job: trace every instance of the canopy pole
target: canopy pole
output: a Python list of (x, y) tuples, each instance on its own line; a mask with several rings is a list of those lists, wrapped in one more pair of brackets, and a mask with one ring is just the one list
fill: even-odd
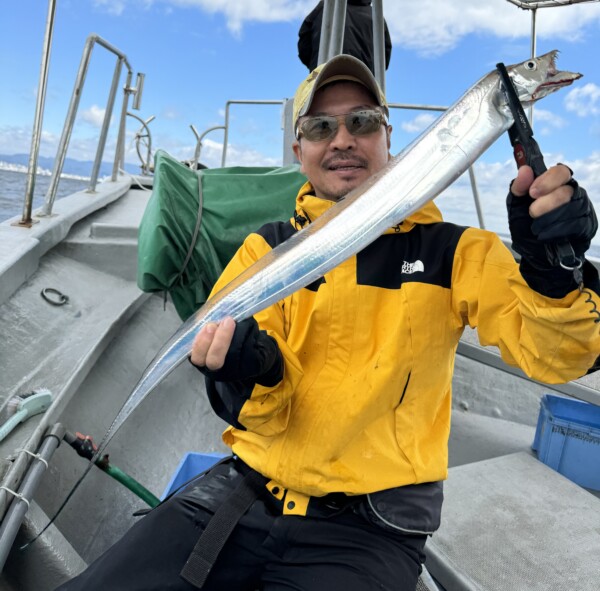
[[(537, 6), (531, 10), (531, 57), (533, 60), (536, 56), (536, 50), (537, 52), (536, 42)], [(532, 102), (529, 108), (529, 119), (531, 127), (533, 128), (533, 117), (534, 107)]]

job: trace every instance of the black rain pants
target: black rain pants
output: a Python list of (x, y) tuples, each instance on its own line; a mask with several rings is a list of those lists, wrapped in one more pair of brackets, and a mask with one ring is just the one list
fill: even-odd
[[(283, 503), (267, 493), (256, 500), (241, 518), (219, 554), (203, 588), (208, 591), (414, 591), (424, 558), (425, 535), (405, 535), (375, 521), (366, 509), (367, 497), (346, 497), (338, 494), (311, 500), (307, 516), (282, 515)], [(146, 515), (127, 532), (125, 536), (94, 562), (81, 574), (58, 588), (62, 591), (192, 591), (197, 588), (179, 576), (200, 535), (218, 507), (250, 468), (237, 459), (231, 458), (222, 462)]]

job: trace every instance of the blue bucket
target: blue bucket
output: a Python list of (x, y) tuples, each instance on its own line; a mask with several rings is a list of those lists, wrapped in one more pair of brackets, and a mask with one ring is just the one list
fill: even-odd
[(537, 427), (532, 449), (537, 452), (538, 459), (582, 487), (600, 491), (600, 407), (583, 401), (549, 394), (545, 394), (541, 400)]
[(187, 452), (179, 464), (161, 497), (163, 499), (199, 474), (207, 470), (219, 461), (228, 455), (219, 453), (203, 453)]

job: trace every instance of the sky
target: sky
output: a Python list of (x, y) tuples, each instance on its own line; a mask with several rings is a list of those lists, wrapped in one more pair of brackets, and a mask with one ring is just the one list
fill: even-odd
[[(309, 73), (297, 57), (297, 33), (303, 19), (316, 4), (316, 0), (58, 0), (40, 155), (54, 157), (87, 35), (95, 33), (126, 54), (134, 72), (146, 73), (141, 110), (134, 113), (145, 120), (155, 115), (150, 125), (153, 149), (159, 146), (179, 158), (192, 158), (196, 142), (190, 124), (200, 132), (223, 124), (226, 100), (280, 100), (293, 97), (297, 84)], [(384, 0), (384, 13), (393, 43), (390, 66), (385, 77), (389, 103), (450, 105), (500, 61), (510, 64), (525, 60), (530, 55), (530, 13), (504, 0)], [(600, 201), (600, 2), (538, 10), (538, 55), (552, 49), (560, 49), (559, 68), (583, 72), (583, 79), (538, 103), (534, 117), (535, 134), (548, 163), (568, 162), (597, 205)], [(48, 5), (45, 0), (0, 0), (0, 154), (29, 153), (40, 63)], [(280, 165), (282, 156), (281, 106), (232, 105), (227, 165)], [(114, 69), (114, 57), (98, 45), (94, 50), (67, 156), (92, 161)], [(503, 202), (508, 182), (515, 172), (507, 136), (500, 138), (476, 164), (478, 188), (490, 206), (489, 218), (505, 218)], [(420, 111), (392, 111), (392, 153), (396, 153), (424, 130), (437, 115)], [(223, 132), (219, 130), (208, 133), (202, 144), (201, 161), (212, 167), (220, 164)], [(127, 162), (138, 163), (132, 139), (139, 125), (128, 117)], [(464, 194), (469, 182), (464, 177), (446, 192), (448, 203)], [(116, 117), (113, 118), (107, 145), (107, 161), (113, 153), (116, 136)], [(120, 93), (115, 104), (120, 109), (122, 98)]]

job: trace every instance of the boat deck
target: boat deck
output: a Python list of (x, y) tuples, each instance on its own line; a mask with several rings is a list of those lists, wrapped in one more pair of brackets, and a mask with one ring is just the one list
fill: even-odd
[[(142, 294), (135, 284), (135, 250), (137, 230), (149, 193), (132, 189), (116, 202), (70, 225), (63, 240), (41, 257), (16, 297), (8, 297), (0, 306), (0, 319), (8, 335), (0, 344), (0, 355), (6, 368), (0, 385), (1, 401), (38, 386), (48, 386), (56, 396), (55, 405), (45, 414), (30, 419), (0, 445), (5, 480), (27, 457), (13, 451), (22, 447), (34, 449), (47, 425), (59, 419), (67, 429), (92, 435), (98, 442), (157, 350), (177, 329), (181, 323), (170, 301), (164, 306), (162, 295)], [(549, 388), (502, 369), (496, 353), (492, 351), (493, 362), (481, 357), (475, 332), (467, 331), (464, 337), (468, 355), (458, 354), (453, 387), (455, 394), (449, 450), (451, 468), (444, 517), (452, 541), (457, 528), (481, 535), (488, 527), (503, 528), (487, 518), (481, 519), (484, 509), (477, 509), (478, 524), (473, 521), (462, 485), (479, 479), (476, 467), (502, 475), (504, 458), (527, 458), (517, 462), (537, 462), (531, 450), (541, 395)], [(226, 451), (219, 435), (225, 425), (211, 412), (196, 370), (184, 363), (140, 406), (110, 444), (111, 460), (159, 496), (186, 451)], [(136, 520), (132, 515), (143, 503), (104, 474), (93, 470), (61, 516), (32, 550), (23, 553), (13, 550), (0, 581), (0, 589), (11, 591), (10, 581), (19, 580), (18, 590), (48, 591), (100, 554)], [(28, 513), (18, 541), (26, 541), (46, 523), (86, 465), (67, 445), (57, 450), (34, 503)], [(469, 575), (454, 586), (450, 583), (446, 590), (514, 591), (520, 588), (509, 585), (490, 587)], [(532, 480), (528, 507), (543, 507), (551, 490), (534, 484), (535, 467), (526, 469)], [(71, 298), (65, 307), (51, 306), (39, 296), (44, 287), (58, 288)], [(454, 573), (476, 561), (472, 547), (466, 547), (452, 558)], [(598, 396), (600, 375), (594, 374), (577, 381), (584, 395)], [(571, 485), (586, 498), (594, 515), (600, 509), (600, 501), (583, 489)], [(560, 495), (566, 512), (572, 493)], [(41, 330), (52, 335), (51, 341), (36, 338)], [(480, 560), (495, 564), (495, 556), (485, 554)], [(435, 574), (442, 576), (448, 565), (435, 567)], [(440, 547), (446, 538), (440, 533)]]

